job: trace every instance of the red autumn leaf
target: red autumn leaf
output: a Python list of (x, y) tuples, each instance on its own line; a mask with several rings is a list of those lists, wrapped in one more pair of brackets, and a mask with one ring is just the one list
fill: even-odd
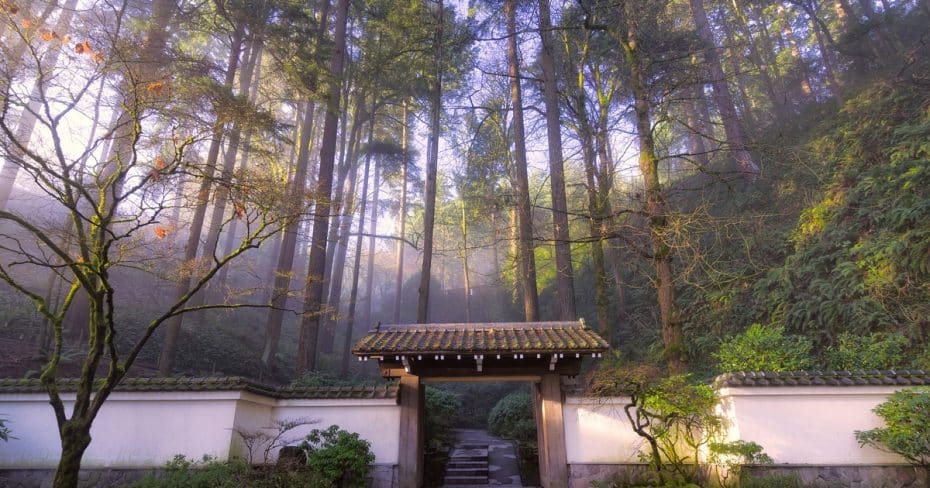
[(54, 33), (54, 32), (46, 30), (45, 30), (41, 32), (42, 38), (44, 41), (48, 42), (53, 40), (58, 35)]
[(241, 220), (245, 215), (245, 208), (242, 204), (238, 202), (234, 204), (234, 211), (237, 219)]
[(167, 165), (161, 156), (157, 156), (154, 162), (154, 166), (157, 170), (161, 170), (165, 169)]
[(93, 51), (90, 44), (88, 40), (86, 40), (81, 43), (77, 44), (75, 48), (75, 52), (79, 54), (84, 54), (93, 55)]
[(21, 23), (22, 28), (27, 30), (32, 28), (35, 24), (29, 19), (23, 19)]
[(160, 226), (156, 226), (154, 229), (154, 232), (157, 238), (162, 239), (164, 239), (168, 234), (168, 229), (164, 227)]
[(149, 83), (146, 87), (146, 91), (153, 94), (158, 95), (162, 93), (164, 89), (165, 85), (165, 81), (158, 81)]
[(93, 59), (95, 63), (99, 63), (103, 61), (104, 57), (103, 53), (101, 52), (97, 52), (95, 53), (94, 54)]

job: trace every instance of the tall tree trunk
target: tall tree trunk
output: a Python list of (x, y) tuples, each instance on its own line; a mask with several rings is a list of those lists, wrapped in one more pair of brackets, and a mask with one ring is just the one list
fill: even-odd
[[(202, 253), (203, 258), (210, 260), (216, 256), (216, 252), (219, 247), (219, 239), (227, 220), (226, 212), (230, 194), (230, 185), (232, 181), (237, 161), (239, 148), (242, 138), (242, 124), (236, 120), (229, 135), (219, 182), (214, 193), (214, 204), (206, 239)], [(239, 96), (250, 98), (256, 57), (261, 45), (256, 43), (262, 40), (250, 36), (243, 49), (246, 54), (242, 70), (240, 70)], [(198, 305), (203, 303), (207, 295), (206, 291), (199, 294), (191, 301), (191, 305)], [(233, 213), (230, 218), (233, 222), (238, 218), (237, 213), (242, 209), (233, 209)], [(235, 230), (231, 223), (226, 230), (230, 235), (235, 236)], [(218, 290), (216, 281), (209, 286), (214, 291)]]
[(272, 368), (279, 344), (282, 323), (289, 293), (291, 279), (294, 272), (295, 256), (302, 218), (299, 210), (303, 208), (307, 182), (307, 176), (310, 157), (315, 107), (314, 102), (310, 101), (305, 109), (297, 149), (297, 156), (295, 172), (288, 193), (293, 200), (292, 204), (294, 208), (283, 229), (283, 235), (276, 265), (270, 305), (266, 321), (266, 332), (262, 357), (263, 366), (268, 369)]
[[(753, 22), (759, 26), (761, 34), (759, 55), (760, 63), (771, 67), (772, 79), (775, 95), (777, 99), (776, 106), (781, 107), (786, 116), (790, 110), (789, 107), (787, 90), (785, 86), (785, 77), (778, 60), (775, 44), (771, 30), (769, 28), (769, 22), (757, 4), (753, 3), (749, 6)], [(776, 35), (779, 31), (776, 28)]]
[(375, 264), (376, 240), (379, 204), (380, 190), (380, 167), (376, 164), (374, 174), (374, 180), (373, 184), (374, 190), (371, 208), (371, 220), (369, 230), (369, 241), (367, 257), (367, 266), (365, 294), (362, 301), (365, 303), (364, 324), (370, 325), (372, 321), (373, 295)]
[(525, 296), (523, 291), (522, 266), (520, 245), (519, 222), (518, 212), (515, 205), (509, 212), (510, 233), (509, 240), (510, 246), (509, 253), (513, 260), (512, 286), (511, 287), (514, 292), (513, 301), (516, 303), (519, 298), (521, 305)]
[(652, 104), (646, 75), (643, 70), (639, 50), (638, 27), (635, 20), (635, 9), (628, 4), (626, 8), (627, 19), (630, 24), (628, 36), (622, 44), (627, 63), (631, 74), (631, 87), (634, 97), (634, 108), (639, 146), (639, 168), (643, 176), (645, 195), (645, 209), (649, 224), (653, 247), (653, 260), (656, 271), (656, 286), (659, 306), (662, 336), (667, 364), (671, 372), (679, 373), (685, 370), (680, 319), (675, 299), (672, 265), (673, 253), (666, 237), (669, 224), (663, 195), (658, 173), (658, 158), (653, 137), (651, 116)]
[(461, 217), (462, 243), (463, 284), (465, 311), (465, 322), (472, 322), (471, 311), (471, 288), (469, 272), (468, 255), (469, 251), (468, 244), (468, 234), (467, 215), (465, 197), (461, 198)]
[[(263, 42), (262, 33), (256, 33), (257, 38), (253, 40), (252, 53), (248, 64), (252, 72), (251, 90), (248, 94), (248, 100), (253, 107), (256, 102), (260, 83)], [(234, 219), (228, 229), (222, 250), (222, 255), (228, 255), (234, 251), (238, 232), (238, 219)], [(245, 143), (240, 161), (240, 168), (243, 172), (247, 170), (251, 153), (251, 141), (254, 129), (250, 125), (246, 131), (244, 138)], [(222, 291), (225, 287), (229, 270), (229, 266), (221, 268), (215, 279), (214, 289)]]
[(525, 321), (532, 322), (539, 320), (539, 312), (535, 262), (532, 214), (529, 193), (528, 171), (526, 155), (525, 135), (516, 27), (516, 0), (505, 0), (504, 6), (507, 25), (508, 46), (507, 51), (511, 98), (513, 109), (514, 154), (514, 169), (516, 189), (519, 241), (520, 282), (523, 293), (524, 315)]
[[(14, 142), (9, 145), (15, 159), (24, 158), (24, 153), (17, 148), (18, 144), (28, 148), (37, 120), (36, 114), (41, 113), (42, 102), (45, 92), (46, 79), (56, 67), (58, 59), (62, 49), (51, 49), (40, 61), (40, 75), (34, 83), (27, 106), (23, 109), (17, 124)], [(5, 160), (0, 171), (0, 210), (6, 209), (10, 197), (20, 168), (17, 161)], [(64, 6), (54, 27), (54, 32), (66, 32), (72, 22), (74, 16), (77, 0), (68, 0)]]
[[(200, 244), (200, 239), (204, 224), (209, 197), (224, 132), (225, 120), (218, 115), (214, 125), (211, 142), (193, 216), (189, 228), (188, 240), (185, 247), (184, 262), (189, 263), (195, 262)], [(159, 372), (164, 375), (170, 374), (173, 369), (178, 338), (183, 324), (183, 315), (177, 315), (164, 323), (165, 334), (158, 361)], [(229, 90), (234, 82), (243, 42), (244, 32), (240, 25), (233, 34), (229, 55), (228, 66), (223, 86)], [(178, 301), (188, 294), (193, 277), (189, 275), (179, 279), (175, 287), (174, 302)], [(116, 150), (117, 157), (126, 151)], [(119, 144), (125, 138), (121, 138), (115, 142)], [(164, 3), (169, 0), (159, 0)]]
[[(311, 97), (306, 106), (297, 149), (297, 162), (289, 193), (293, 200), (292, 206), (298, 212), (288, 218), (283, 229), (283, 235), (276, 265), (271, 300), (271, 307), (268, 312), (266, 323), (266, 333), (262, 356), (263, 365), (267, 370), (272, 368), (279, 344), (284, 311), (288, 301), (291, 278), (295, 273), (295, 254), (302, 256), (296, 263), (303, 263), (303, 254), (305, 246), (301, 246), (301, 252), (297, 253), (302, 221), (301, 217), (307, 186), (307, 181), (316, 107), (314, 100)], [(319, 26), (316, 35), (316, 42), (319, 46), (324, 40), (328, 28), (330, 0), (323, 0), (320, 5)], [(308, 84), (308, 92), (313, 93), (318, 87), (318, 78), (312, 77)]]
[(332, 353), (334, 348), (335, 332), (340, 316), (340, 309), (349, 236), (355, 210), (355, 206), (357, 175), (356, 156), (358, 141), (358, 133), (363, 123), (361, 109), (357, 109), (348, 148), (346, 154), (346, 158), (343, 162), (346, 176), (341, 183), (345, 191), (339, 191), (334, 198), (334, 202), (340, 202), (334, 211), (333, 224), (331, 228), (330, 243), (334, 243), (333, 252), (327, 263), (331, 273), (325, 280), (330, 291), (323, 294), (326, 298), (325, 307), (329, 313), (322, 316), (323, 327), (320, 347), (323, 352)]
[[(496, 205), (490, 215), (491, 228), (493, 229), (493, 240), (491, 244), (492, 258), (492, 267), (493, 285), (502, 287), (503, 283), (499, 247), (499, 243), (501, 239), (501, 230), (498, 225), (499, 213), (499, 209)], [(495, 313), (503, 319), (502, 314), (505, 309), (506, 303), (503, 293), (495, 293)]]
[(702, 172), (709, 168), (708, 167), (710, 161), (708, 149), (704, 139), (709, 136), (704, 131), (704, 124), (699, 113), (699, 109), (698, 105), (703, 102), (703, 87), (699, 84), (695, 83), (686, 88), (689, 92), (689, 99), (685, 104), (688, 141), (688, 151), (690, 156)]
[(746, 91), (744, 82), (745, 78), (741, 62), (743, 55), (738, 41), (734, 33), (729, 19), (725, 18), (721, 22), (725, 38), (724, 48), (725, 54), (722, 59), (727, 61), (730, 67), (731, 76), (727, 79), (733, 83), (728, 83), (728, 87), (734, 87), (737, 93), (734, 97), (734, 103), (738, 108), (740, 113), (745, 117), (749, 118), (756, 107), (754, 98), (749, 96)]
[[(615, 166), (610, 149), (608, 126), (609, 109), (606, 105), (601, 107), (598, 117), (598, 125), (595, 135), (596, 150), (600, 161), (600, 170), (596, 173), (598, 186), (598, 203), (600, 207), (600, 215), (605, 216), (600, 220), (601, 236), (610, 236), (615, 225), (610, 196), (612, 192), (615, 173)], [(625, 285), (622, 266), (620, 262), (620, 244), (618, 236), (606, 239), (605, 258), (615, 283), (615, 296), (614, 301), (617, 311), (617, 321), (613, 327), (613, 331), (620, 331), (625, 323), (626, 313), (625, 306), (626, 302)], [(611, 337), (618, 337), (618, 333), (614, 333)]]
[[(346, 109), (341, 115), (339, 135), (340, 141), (340, 147), (339, 162), (336, 166), (336, 177), (334, 189), (332, 216), (330, 225), (329, 238), (327, 245), (326, 264), (324, 279), (328, 285), (324, 287), (322, 302), (329, 312), (329, 294), (332, 282), (331, 277), (337, 246), (339, 241), (345, 194), (345, 184), (352, 166), (349, 161), (354, 161), (351, 157), (354, 152), (358, 132), (360, 128), (360, 116), (361, 104), (358, 103), (353, 112), (351, 129), (347, 130), (349, 115)], [(332, 349), (332, 344), (327, 337), (330, 331), (327, 324), (335, 313), (324, 313), (321, 319), (324, 349), (328, 351)], [(343, 89), (347, 108), (349, 98), (348, 85)]]
[(304, 301), (304, 315), (302, 319), (298, 349), (296, 372), (301, 373), (315, 368), (317, 343), (319, 329), (321, 305), (324, 283), (322, 279), (325, 268), (325, 255), (331, 204), (334, 164), (337, 140), (337, 129), (340, 107), (340, 88), (346, 51), (346, 32), (349, 4), (349, 0), (338, 0), (335, 21), (335, 37), (330, 72), (331, 79), (327, 97), (326, 115), (320, 153), (320, 161), (316, 192), (317, 201), (313, 219), (314, 223)]
[[(288, 223), (286, 221), (281, 232), (277, 233), (272, 243), (266, 247), (261, 267), (267, 271), (262, 281), (263, 289), (263, 302), (270, 303), (273, 292), (277, 264)], [(295, 108), (293, 142), (290, 146), (288, 152), (287, 174), (283, 182), (289, 192), (293, 187), (293, 182), (297, 149), (300, 144), (301, 130), (305, 115), (306, 103), (298, 103)]]
[(812, 101), (814, 97), (809, 69), (806, 62), (801, 55), (800, 49), (794, 34), (794, 30), (791, 24), (791, 18), (787, 9), (782, 4), (778, 4), (777, 9), (782, 25), (781, 33), (783, 38), (787, 41), (791, 56), (797, 65), (800, 76), (800, 83), (801, 99), (805, 101)]
[(753, 34), (752, 28), (740, 2), (737, 0), (731, 0), (731, 7), (733, 12), (738, 20), (738, 27), (745, 37), (750, 51), (750, 58), (760, 75), (762, 83), (773, 109), (780, 116), (784, 115), (783, 113), (784, 105), (778, 96), (773, 77), (773, 71), (777, 74), (777, 65), (770, 66), (768, 62), (764, 59), (759, 48), (756, 38)]
[(426, 323), (428, 318), (429, 300), (432, 261), (434, 225), (436, 204), (438, 160), (438, 154), (442, 108), (443, 41), (444, 19), (444, 0), (439, 0), (437, 12), (438, 20), (437, 28), (434, 37), (434, 53), (436, 57), (434, 85), (431, 89), (431, 102), (430, 131), (428, 141), (428, 156), (426, 164), (426, 176), (424, 198), (425, 209), (424, 214), (423, 254), (418, 294), (417, 323)]
[(605, 241), (602, 234), (602, 227), (601, 223), (603, 216), (598, 196), (597, 185), (595, 178), (595, 153), (593, 139), (589, 124), (579, 121), (579, 136), (582, 141), (582, 155), (587, 185), (588, 205), (591, 237), (594, 238), (591, 243), (592, 269), (595, 288), (595, 304), (597, 323), (597, 330), (606, 337), (609, 343), (613, 343), (612, 338), (614, 334), (610, 325), (608, 286), (608, 280), (606, 272), (603, 245)]
[(836, 73), (835, 67), (837, 63), (832, 50), (828, 49), (825, 40), (825, 35), (816, 17), (816, 10), (812, 8), (808, 13), (810, 17), (810, 26), (814, 33), (818, 48), (821, 54), (821, 58), (824, 68), (827, 83), (834, 95), (839, 95), (840, 85)]
[(403, 288), (405, 239), (407, 210), (407, 179), (409, 160), (409, 118), (407, 101), (403, 101), (402, 134), (401, 140), (402, 148), (401, 189), (398, 216), (399, 224), (399, 239), (396, 246), (395, 289), (393, 316), (394, 323), (399, 323)]
[(586, 44), (581, 62), (576, 64), (569, 56), (565, 58), (567, 78), (573, 78), (577, 81), (569, 86), (570, 106), (575, 117), (575, 130), (581, 145), (586, 181), (591, 241), (591, 257), (595, 296), (596, 327), (599, 332), (610, 341), (613, 334), (610, 319), (609, 283), (605, 268), (604, 239), (601, 222), (603, 218), (602, 207), (599, 201), (599, 193), (596, 178), (596, 156), (594, 131), (587, 106), (588, 100), (585, 82), (585, 67), (588, 48)]
[(574, 284), (570, 245), (570, 241), (561, 134), (561, 118), (556, 70), (556, 48), (552, 38), (549, 0), (539, 0), (541, 48), (540, 56), (543, 75), (544, 100), (546, 108), (547, 134), (554, 234), (557, 290), (559, 306), (559, 316), (561, 320), (577, 320), (574, 292)]
[(692, 15), (698, 33), (705, 45), (705, 59), (714, 93), (714, 98), (721, 116), (730, 152), (737, 164), (739, 171), (745, 180), (754, 181), (760, 172), (759, 166), (754, 161), (749, 151), (746, 138), (739, 120), (720, 61), (712, 31), (709, 24), (702, 0), (690, 0)]
[[(366, 155), (363, 176), (363, 182), (361, 192), (361, 200), (358, 223), (358, 234), (356, 238), (354, 260), (352, 271), (351, 286), (345, 330), (345, 335), (342, 350), (340, 376), (344, 378), (348, 376), (349, 368), (349, 361), (351, 354), (351, 347), (357, 307), (358, 286), (361, 263), (363, 236), (367, 206), (368, 184), (370, 172), (372, 153), (371, 149), (375, 120), (373, 113), (369, 119), (369, 128), (367, 137), (369, 150)], [(347, 230), (344, 235), (348, 236), (351, 231)]]

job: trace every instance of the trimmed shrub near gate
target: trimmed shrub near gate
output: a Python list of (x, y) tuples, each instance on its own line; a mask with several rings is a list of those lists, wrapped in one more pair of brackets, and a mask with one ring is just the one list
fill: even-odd
[(310, 432), (301, 446), (307, 453), (307, 464), (317, 476), (320, 487), (359, 488), (364, 487), (372, 464), (376, 458), (370, 449), (370, 443), (355, 433), (350, 433), (334, 425), (324, 430), (316, 429)]
[(536, 424), (533, 412), (533, 401), (529, 394), (522, 392), (514, 392), (501, 399), (490, 412), (488, 423), (489, 431), (496, 436), (523, 441), (536, 441)]

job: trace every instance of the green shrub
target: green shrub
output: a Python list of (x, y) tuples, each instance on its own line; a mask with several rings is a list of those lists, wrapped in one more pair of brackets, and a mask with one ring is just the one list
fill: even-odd
[(840, 370), (875, 369), (890, 369), (908, 366), (905, 362), (905, 351), (909, 343), (908, 339), (900, 333), (873, 333), (865, 336), (847, 333), (843, 333), (838, 336), (836, 345), (828, 349), (825, 354), (825, 363), (828, 368)]
[(797, 475), (789, 474), (784, 475), (776, 475), (754, 476), (748, 475), (743, 477), (740, 484), (740, 488), (804, 488), (804, 487)]
[(459, 395), (437, 388), (427, 387), (425, 393), (425, 406), (426, 410), (425, 427), (427, 440), (431, 447), (438, 448), (444, 445), (451, 445), (453, 439), (451, 432), (459, 415), (461, 404)]
[(930, 464), (930, 388), (912, 388), (898, 391), (889, 396), (888, 400), (873, 409), (875, 413), (885, 421), (886, 426), (865, 431), (856, 431), (855, 435), (861, 446), (868, 445), (898, 454), (914, 465), (923, 466)]
[(491, 411), (488, 421), (488, 427), (491, 434), (501, 437), (523, 441), (536, 440), (536, 426), (533, 402), (529, 394), (525, 392), (514, 392), (501, 399)]
[(331, 387), (364, 386), (378, 386), (386, 384), (383, 380), (357, 376), (348, 378), (344, 378), (328, 373), (320, 371), (311, 371), (306, 373), (291, 382), (291, 386), (296, 387), (310, 388)]
[(152, 473), (141, 479), (125, 486), (132, 488), (239, 488), (245, 486), (252, 488), (277, 488), (291, 486), (318, 486), (310, 470), (286, 470), (275, 468), (255, 468), (242, 459), (234, 459), (227, 462), (219, 461), (207, 456), (200, 461), (190, 460), (178, 454), (173, 460), (168, 462), (162, 472)]
[(786, 335), (783, 327), (769, 325), (753, 324), (744, 332), (730, 337), (722, 342), (716, 356), (721, 370), (726, 372), (739, 371), (761, 371), (772, 372), (808, 370), (812, 365), (811, 351), (813, 346), (811, 340), (802, 336)]
[(318, 484), (313, 486), (328, 487), (353, 488), (364, 487), (372, 464), (375, 458), (370, 449), (370, 443), (362, 438), (356, 433), (350, 433), (334, 425), (324, 430), (315, 429), (309, 433), (301, 446), (307, 454), (307, 462), (312, 471), (316, 475)]
[(727, 487), (734, 485), (743, 486), (742, 476), (744, 465), (772, 464), (773, 460), (763, 452), (763, 447), (756, 443), (739, 440), (725, 443), (709, 443), (709, 462), (715, 470), (720, 486)]

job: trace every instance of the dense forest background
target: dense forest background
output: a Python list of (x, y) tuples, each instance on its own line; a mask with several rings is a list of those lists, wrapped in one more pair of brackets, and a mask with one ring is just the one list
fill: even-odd
[(347, 378), (377, 376), (373, 365), (350, 361), (351, 342), (377, 323), (585, 320), (625, 358), (706, 376), (751, 364), (727, 364), (720, 344), (733, 349), (753, 340), (789, 355), (800, 352), (799, 367), (847, 369), (930, 366), (926, 350), (930, 297), (930, 2), (895, 0), (585, 0), (564, 2), (403, 0), (0, 1), (0, 159), (0, 372), (4, 376), (89, 376), (112, 360), (109, 375), (241, 375), (275, 383), (322, 374)]

